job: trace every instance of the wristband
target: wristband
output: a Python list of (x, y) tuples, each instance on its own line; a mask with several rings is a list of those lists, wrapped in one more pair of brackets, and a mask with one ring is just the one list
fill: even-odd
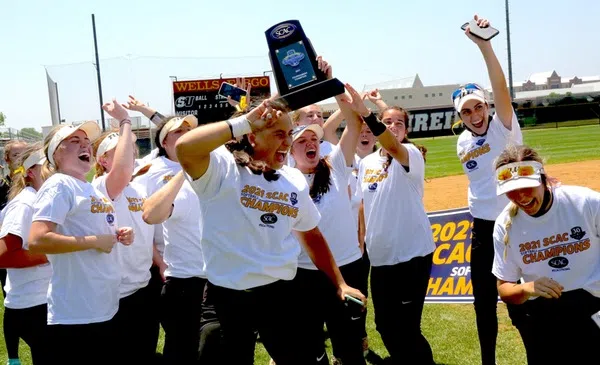
[(121, 127), (125, 124), (130, 124), (131, 126), (131, 120), (127, 118), (119, 122), (119, 127)]
[(251, 125), (246, 116), (241, 116), (239, 117), (233, 118), (226, 121), (230, 129), (233, 138), (237, 138), (252, 132)]
[(370, 113), (369, 116), (363, 118), (363, 119), (373, 134), (376, 137), (380, 135), (386, 130), (386, 126), (378, 120), (374, 113)]

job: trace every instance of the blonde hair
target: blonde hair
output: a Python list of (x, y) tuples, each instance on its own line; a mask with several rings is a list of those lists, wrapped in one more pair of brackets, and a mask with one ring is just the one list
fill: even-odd
[(302, 113), (305, 113), (304, 109), (312, 106), (316, 106), (319, 107), (319, 111), (320, 109), (322, 113), (322, 108), (317, 104), (311, 104), (296, 110), (292, 112), (291, 119), (294, 126), (297, 125), (302, 115)]
[[(58, 125), (52, 129), (44, 139), (43, 144), (44, 155), (45, 155), (47, 160), (50, 161), (50, 157), (49, 154), (48, 156), (50, 143), (55, 134), (62, 128), (65, 126), (63, 125)], [(55, 170), (58, 170), (57, 160), (54, 160)]]
[(28, 143), (24, 141), (18, 140), (11, 140), (11, 141), (7, 143), (4, 147), (5, 153), (4, 152), (4, 157), (7, 162), (16, 162), (14, 161), (10, 161), (10, 153), (12, 149), (19, 145), (29, 146), (28, 145)]
[[(495, 169), (510, 163), (525, 161), (535, 161), (544, 164), (542, 157), (531, 147), (524, 145), (508, 145), (503, 151), (495, 160)], [(508, 218), (505, 222), (505, 232), (503, 240), (505, 245), (504, 254), (504, 258), (506, 261), (507, 249), (509, 245), (509, 231), (512, 225), (514, 217), (518, 214), (519, 209), (518, 206), (511, 201), (508, 208), (509, 210)], [(548, 177), (542, 172), (541, 177), (543, 185), (548, 185)]]
[[(32, 186), (33, 184), (27, 173), (29, 171), (22, 169), (18, 169), (12, 178), (11, 185), (9, 189), (8, 199), (9, 201), (16, 197), (25, 187)], [(27, 148), (21, 155), (19, 159), (19, 163), (22, 167), (23, 160), (24, 162), (29, 156), (43, 148), (42, 143), (37, 143), (29, 146)], [(47, 161), (45, 161), (42, 167), (41, 176), (42, 180), (44, 181), (51, 176), (53, 172), (49, 165)]]

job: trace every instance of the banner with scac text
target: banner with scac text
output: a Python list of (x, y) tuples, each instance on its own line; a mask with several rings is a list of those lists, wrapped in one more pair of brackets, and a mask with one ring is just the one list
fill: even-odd
[(473, 219), (467, 207), (449, 210), (432, 212), (428, 213), (436, 249), (433, 256), (433, 264), (425, 301), (427, 303), (473, 303), (473, 297), (470, 262), (471, 250), (471, 233)]

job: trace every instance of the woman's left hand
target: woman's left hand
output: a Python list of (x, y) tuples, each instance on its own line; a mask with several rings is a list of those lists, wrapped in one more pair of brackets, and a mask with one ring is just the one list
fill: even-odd
[(121, 243), (125, 245), (130, 245), (134, 240), (134, 233), (133, 228), (129, 227), (122, 227), (117, 230), (117, 240)]

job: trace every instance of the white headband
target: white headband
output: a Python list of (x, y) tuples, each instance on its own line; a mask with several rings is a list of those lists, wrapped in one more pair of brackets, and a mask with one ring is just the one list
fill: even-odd
[(25, 171), (36, 165), (40, 165), (44, 163), (46, 160), (44, 153), (42, 149), (39, 149), (28, 156), (28, 157), (23, 163), (23, 167)]
[(198, 121), (196, 117), (192, 115), (188, 115), (184, 117), (177, 117), (172, 119), (167, 122), (165, 126), (161, 130), (159, 137), (159, 142), (161, 146), (168, 133), (181, 127), (184, 122), (188, 123), (192, 129), (198, 127)]

